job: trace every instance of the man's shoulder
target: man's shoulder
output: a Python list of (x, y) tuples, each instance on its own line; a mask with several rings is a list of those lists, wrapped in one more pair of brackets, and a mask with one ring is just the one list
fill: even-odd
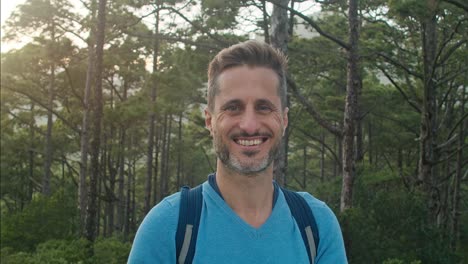
[(143, 220), (139, 227), (134, 240), (128, 263), (169, 263), (175, 261), (175, 248), (172, 246), (175, 242), (175, 234), (178, 221), (180, 198), (180, 193), (175, 193), (165, 198), (150, 210)]
[(146, 221), (146, 224), (152, 224), (156, 223), (160, 224), (164, 223), (164, 225), (174, 225), (178, 216), (180, 203), (180, 192), (178, 192), (166, 197), (162, 200), (149, 211), (144, 220), (143, 225)]
[(296, 192), (300, 195), (305, 199), (312, 211), (314, 215), (318, 222), (324, 222), (329, 221), (330, 217), (331, 218), (335, 219), (336, 217), (334, 213), (330, 207), (323, 201), (322, 201), (315, 197), (311, 194), (307, 192)]
[(300, 195), (305, 199), (311, 208), (328, 208), (328, 205), (324, 202), (315, 197), (311, 194), (307, 192), (299, 191), (300, 192), (296, 192)]

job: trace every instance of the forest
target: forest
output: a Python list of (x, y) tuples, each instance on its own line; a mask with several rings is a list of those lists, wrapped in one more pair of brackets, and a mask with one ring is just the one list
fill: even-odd
[(250, 39), (264, 41), (287, 54), (289, 123), (279, 157), (275, 161), (275, 181), (291, 190), (306, 191), (328, 204), (338, 217), (343, 233), (349, 263), (415, 264), (420, 263), (468, 263), (468, 119), (468, 2), (461, 0), (181, 0), (26, 0), (17, 6), (2, 26), (2, 44), (13, 43), (13, 49), (1, 52), (1, 263), (125, 263), (137, 228), (148, 211), (163, 198), (178, 191), (182, 185), (197, 186), (216, 168), (216, 158), (209, 133), (204, 124), (203, 110), (206, 106), (207, 69), (209, 61), (223, 48)]

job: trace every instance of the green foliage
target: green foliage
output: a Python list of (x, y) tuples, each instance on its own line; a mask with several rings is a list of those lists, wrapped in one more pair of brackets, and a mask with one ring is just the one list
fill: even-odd
[(88, 241), (82, 238), (77, 240), (49, 240), (45, 242), (38, 245), (34, 254), (34, 263), (79, 263), (86, 259), (89, 253), (88, 251), (89, 243)]
[(413, 261), (409, 262), (405, 262), (399, 259), (389, 259), (385, 260), (382, 264), (406, 264), (404, 263), (413, 264), (422, 264), (422, 262), (418, 260)]
[(109, 264), (125, 263), (127, 259), (130, 252), (131, 246), (130, 242), (125, 243), (121, 241), (116, 238), (108, 238), (106, 239), (98, 239), (94, 244), (94, 252), (93, 263), (111, 263)]
[[(422, 23), (430, 15), (436, 14), (437, 49), (435, 102), (439, 105), (434, 126), (437, 135), (434, 144), (447, 161), (437, 165), (434, 185), (447, 193), (447, 201), (451, 201), (453, 190), (441, 186), (453, 179), (442, 171), (454, 169), (455, 146), (438, 147), (459, 131), (454, 124), (461, 124), (464, 93), (466, 87), (467, 29), (466, 11), (443, 1), (433, 1), (438, 6), (427, 6), (431, 1), (410, 0), (364, 0), (359, 3), (361, 33), (359, 43), (360, 69), (363, 79), (359, 99), (359, 117), (362, 122), (365, 154), (363, 163), (357, 165), (354, 208), (341, 217), (351, 263), (456, 263), (457, 259), (447, 248), (450, 232), (436, 228), (427, 218), (427, 204), (422, 195), (412, 190), (418, 165), (423, 79)], [(154, 110), (157, 116), (156, 139), (158, 182), (163, 176), (168, 183), (168, 192), (176, 192), (181, 184), (195, 185), (205, 180), (207, 174), (215, 169), (216, 160), (202, 114), (205, 103), (207, 64), (220, 49), (263, 30), (264, 19), (259, 1), (223, 0), (181, 1), (117, 0), (108, 5), (103, 72), (104, 105), (103, 134), (89, 137), (102, 136), (100, 222), (100, 231), (110, 230), (109, 201), (129, 201), (129, 211), (124, 212), (130, 227), (128, 239), (144, 215), (141, 209), (145, 194), (146, 155), (149, 111)], [(74, 12), (70, 0), (26, 0), (5, 24), (5, 40), (21, 39), (26, 33), (32, 41), (19, 49), (2, 54), (1, 95), (1, 232), (1, 263), (125, 263), (131, 245), (116, 238), (100, 238), (93, 244), (78, 239), (76, 183), (80, 167), (79, 141), (84, 107), (84, 91), (88, 65), (88, 45), (93, 39), (89, 34), (95, 22), (91, 12), (93, 5), (86, 1), (88, 13)], [(325, 130), (305, 111), (303, 105), (291, 94), (287, 183), (290, 188), (308, 190), (338, 212), (341, 188), (339, 139)], [(324, 119), (338, 126), (342, 123), (347, 77), (346, 50), (324, 36), (305, 39), (296, 31), (288, 44), (289, 71), (302, 95), (313, 104)], [(347, 0), (320, 1), (321, 14), (310, 16), (326, 33), (348, 42)], [(54, 95), (52, 189), (62, 188), (49, 198), (38, 195), (43, 174), (44, 120), (49, 89)], [(458, 254), (468, 258), (468, 233), (466, 203), (462, 202)], [(123, 182), (112, 178), (122, 167), (125, 192), (121, 198), (116, 186)], [(309, 15), (311, 1), (295, 1), (295, 7)], [(160, 7), (159, 36), (153, 33), (156, 7)], [(157, 102), (150, 105), (148, 90), (157, 87)], [(156, 72), (151, 67), (155, 46), (159, 46)], [(399, 89), (382, 77), (383, 70), (393, 78)], [(468, 189), (463, 181), (460, 194), (464, 202)], [(164, 125), (164, 116), (172, 117), (172, 128)], [(172, 144), (163, 147), (163, 138), (169, 139)], [(52, 88), (51, 67), (56, 69)], [(383, 59), (382, 54), (394, 59), (393, 63)], [(452, 204), (448, 202), (442, 209), (449, 210)], [(157, 185), (151, 196), (161, 191)], [(295, 16), (295, 22), (306, 23)], [(179, 138), (179, 117), (182, 121)], [(169, 152), (163, 160), (162, 151)], [(94, 257), (86, 255), (93, 250)]]
[(32, 263), (34, 259), (31, 253), (21, 252), (17, 252), (12, 248), (6, 247), (2, 247), (0, 253), (0, 262), (2, 263), (15, 264), (27, 264)]
[[(125, 263), (130, 252), (131, 244), (127, 242), (122, 242), (113, 236), (112, 238), (100, 238), (93, 244), (83, 238), (79, 239), (61, 240), (52, 239), (39, 244), (34, 252), (30, 253), (20, 251), (16, 251), (12, 248), (8, 247), (2, 247), (1, 252), (1, 262), (12, 264), (37, 264), (48, 263), (55, 264), (78, 263), (116, 263)], [(93, 257), (88, 256), (92, 246), (94, 253)]]
[(221, 29), (232, 28), (236, 23), (236, 17), (239, 11), (239, 7), (243, 1), (238, 1), (216, 0), (202, 0), (202, 8), (205, 15), (207, 16), (206, 25), (209, 28)]
[(345, 214), (340, 216), (340, 221), (342, 225), (350, 263), (412, 263), (417, 260), (426, 263), (457, 263), (458, 257), (449, 250), (449, 240), (442, 236), (442, 231), (428, 221), (428, 213), (424, 200), (424, 196), (417, 193), (409, 193), (394, 174), (393, 178), (391, 172), (379, 172), (380, 176), (374, 178), (374, 171), (363, 171), (356, 185), (355, 194), (355, 208), (348, 210)]
[(33, 201), (25, 207), (23, 211), (5, 215), (2, 215), (1, 236), (1, 241), (2, 247), (10, 247), (17, 251), (31, 251), (40, 243), (52, 239), (61, 239), (73, 237), (76, 233), (78, 227), (77, 216), (76, 201), (73, 196), (67, 194), (63, 191), (58, 191), (50, 197), (39, 196), (35, 197)]

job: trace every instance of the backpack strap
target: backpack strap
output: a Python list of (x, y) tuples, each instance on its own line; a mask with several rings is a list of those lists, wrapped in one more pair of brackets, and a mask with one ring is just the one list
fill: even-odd
[[(192, 263), (195, 252), (203, 200), (202, 189), (202, 184), (192, 189), (186, 186), (181, 188), (181, 193), (179, 215), (179, 220), (176, 235), (176, 255), (178, 264)], [(314, 263), (318, 248), (319, 242), (319, 234), (315, 218), (310, 207), (304, 198), (298, 193), (282, 188), (281, 189), (293, 216), (300, 230), (310, 262), (312, 264)]]
[(202, 184), (192, 189), (186, 186), (181, 188), (181, 193), (178, 225), (176, 235), (176, 255), (178, 264), (191, 263), (194, 256), (197, 237), (203, 201), (202, 190)]
[(315, 260), (317, 253), (319, 242), (319, 235), (317, 225), (312, 211), (310, 207), (304, 198), (298, 193), (281, 188), (292, 214), (296, 221), (300, 230), (303, 239), (309, 258), (311, 264), (313, 264)]

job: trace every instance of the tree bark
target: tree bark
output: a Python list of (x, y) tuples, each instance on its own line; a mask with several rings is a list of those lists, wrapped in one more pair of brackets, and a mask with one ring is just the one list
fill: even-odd
[(372, 165), (373, 163), (373, 157), (374, 153), (373, 144), (373, 129), (372, 125), (371, 120), (368, 120), (368, 132), (367, 130), (368, 138), (368, 150), (369, 164)]
[(320, 152), (320, 180), (323, 182), (325, 178), (325, 132), (323, 131), (321, 131), (321, 135)]
[[(115, 228), (115, 223), (114, 219), (115, 213), (115, 206), (116, 202), (115, 195), (115, 187), (117, 172), (118, 172), (117, 167), (118, 165), (114, 157), (113, 143), (115, 135), (115, 125), (111, 122), (109, 129), (109, 140), (104, 141), (106, 145), (107, 153), (107, 164), (109, 176), (109, 189), (106, 188), (107, 206), (108, 206), (106, 216), (108, 220), (108, 231), (106, 235), (112, 236)], [(111, 90), (110, 100), (111, 100), (110, 104), (110, 108), (113, 109), (114, 107), (114, 92), (115, 91)]]
[(179, 116), (178, 125), (178, 147), (177, 166), (177, 173), (176, 171), (177, 179), (177, 188), (179, 188), (181, 184), (182, 176), (181, 177), (182, 169), (182, 157), (183, 153), (182, 152), (183, 146), (182, 129), (182, 125), (183, 113), (181, 112)]
[[(466, 130), (465, 130), (468, 125), (467, 120), (464, 120), (459, 129), (458, 145), (458, 149), (456, 165), (456, 172), (453, 185), (453, 198), (452, 204), (450, 232), (451, 238), (450, 245), (453, 250), (456, 250), (458, 247), (458, 243), (460, 236), (459, 225), (459, 221), (461, 214), (460, 208), (461, 192), (461, 183), (463, 175), (463, 165), (464, 161), (463, 156), (463, 149), (465, 146)], [(466, 105), (466, 89), (462, 92), (461, 109), (461, 116), (465, 116), (465, 108), (462, 106)], [(466, 74), (465, 79), (466, 81)]]
[(270, 43), (269, 25), (268, 16), (266, 8), (266, 2), (265, 0), (261, 0), (261, 7), (263, 18), (263, 23), (262, 23), (264, 35), (264, 40), (266, 43)]
[[(116, 227), (121, 233), (124, 229), (125, 220), (125, 210), (126, 204), (124, 192), (125, 185), (125, 157), (126, 151), (125, 153), (126, 145), (126, 129), (122, 124), (120, 128), (119, 150), (118, 159), (119, 159), (118, 164), (118, 184), (117, 197), (118, 201), (117, 214), (117, 220)], [(127, 101), (127, 82), (125, 82), (123, 86), (122, 97), (123, 102)]]
[(307, 180), (307, 148), (306, 144), (304, 144), (303, 149), (303, 173), (302, 184), (302, 188), (306, 188), (307, 183), (306, 178)]
[[(88, 162), (88, 152), (89, 136), (88, 132), (90, 112), (90, 105), (92, 85), (95, 73), (95, 64), (94, 43), (95, 27), (91, 26), (90, 34), (88, 42), (88, 66), (86, 76), (86, 81), (83, 100), (83, 112), (80, 143), (80, 150), (81, 156), (78, 194), (79, 198), (80, 222), (80, 226), (84, 228), (85, 224), (87, 203), (87, 184)], [(96, 0), (91, 0), (91, 17), (94, 22), (96, 10)], [(80, 233), (84, 233), (83, 229)]]
[(27, 194), (27, 200), (28, 202), (32, 201), (33, 193), (33, 186), (35, 159), (34, 149), (35, 135), (35, 118), (34, 114), (35, 104), (31, 103), (30, 109), (31, 113), (29, 127), (30, 131), (29, 132), (30, 140), (29, 145), (30, 143), (30, 149), (28, 153), (29, 157), (29, 174), (27, 189), (28, 187)]
[(169, 172), (170, 166), (170, 151), (171, 143), (172, 123), (172, 119), (173, 117), (171, 113), (169, 116), (169, 122), (167, 134), (167, 142), (165, 158), (165, 164), (164, 169), (165, 167), (164, 179), (165, 177), (164, 184), (164, 190), (163, 194), (165, 198), (169, 193), (169, 180), (170, 176)]
[(168, 120), (168, 116), (166, 113), (164, 116), (164, 123), (161, 136), (162, 136), (161, 147), (161, 158), (159, 187), (160, 191), (159, 191), (161, 198), (161, 199), (165, 197), (165, 181), (167, 181), (166, 174), (165, 175), (166, 168), (165, 170), (166, 162), (166, 158), (167, 147), (166, 149), (167, 143), (167, 138), (166, 136), (167, 132)]
[(159, 47), (159, 40), (158, 36), (159, 32), (159, 6), (158, 4), (156, 12), (155, 31), (153, 41), (153, 73), (151, 81), (152, 81), (150, 95), (150, 102), (149, 125), (148, 141), (147, 160), (147, 171), (145, 180), (144, 211), (145, 214), (148, 213), (151, 207), (151, 192), (152, 184), (151, 184), (153, 176), (153, 162), (154, 140), (154, 134), (156, 118), (156, 114), (154, 109), (156, 101), (157, 87), (156, 74), (158, 70), (157, 65), (158, 65)]
[[(281, 51), (286, 55), (288, 54), (288, 49), (287, 47), (289, 39), (289, 25), (288, 27), (289, 19), (287, 10), (281, 6), (288, 6), (290, 0), (278, 0), (278, 5), (273, 5), (273, 11), (271, 16), (270, 41), (271, 45)], [(280, 186), (284, 186), (286, 182), (287, 158), (287, 150), (289, 129), (286, 129), (285, 134), (282, 139), (281, 142), (279, 153), (274, 162), (274, 177), (276, 181)], [(289, 102), (289, 99), (286, 100)]]
[[(46, 132), (45, 139), (44, 173), (42, 181), (42, 193), (47, 196), (51, 195), (50, 180), (51, 176), (52, 154), (53, 151), (52, 146), (52, 137), (53, 119), (53, 115), (51, 110), (47, 110), (47, 128)], [(51, 73), (50, 77), (50, 81), (48, 89), (48, 99), (47, 104), (49, 109), (54, 109), (53, 103), (54, 99), (55, 79), (55, 70), (56, 70), (54, 61), (50, 68)], [(52, 33), (52, 44), (56, 43), (55, 42), (55, 35), (56, 34)], [(54, 32), (53, 28), (51, 32)]]
[(91, 165), (90, 186), (88, 200), (86, 223), (86, 238), (90, 241), (94, 241), (96, 237), (97, 209), (97, 198), (98, 200), (97, 186), (99, 182), (99, 172), (100, 168), (99, 163), (99, 157), (101, 138), (101, 127), (103, 110), (102, 95), (102, 82), (103, 60), (103, 51), (105, 30), (106, 6), (106, 0), (99, 0), (98, 15), (98, 24), (96, 44), (96, 63), (95, 88), (93, 106), (93, 131), (91, 143)]
[(418, 179), (427, 195), (428, 206), (431, 212), (431, 219), (435, 220), (438, 208), (437, 195), (433, 195), (435, 190), (432, 188), (434, 184), (434, 163), (436, 160), (434, 149), (435, 141), (435, 116), (436, 112), (435, 91), (435, 71), (434, 71), (437, 48), (436, 26), (437, 20), (435, 13), (437, 6), (437, 0), (426, 0), (428, 11), (427, 16), (422, 23), (421, 27), (423, 55), (423, 94), (421, 112), (419, 144), (420, 142), (419, 172)]
[[(131, 230), (130, 231), (131, 226), (130, 221), (133, 214), (132, 209), (133, 211), (132, 204), (132, 195), (133, 179), (132, 174), (133, 176), (133, 169), (131, 160), (129, 160), (128, 173), (128, 177), (126, 193), (126, 209), (124, 213), (125, 214), (124, 221), (124, 236), (125, 240), (127, 240)], [(131, 153), (133, 151), (134, 141), (134, 132), (132, 131), (131, 130), (130, 135), (129, 149)]]
[(342, 144), (343, 148), (343, 178), (340, 207), (341, 213), (352, 207), (352, 198), (355, 173), (355, 163), (354, 142), (356, 123), (356, 115), (358, 112), (358, 91), (361, 84), (358, 65), (359, 58), (358, 49), (359, 30), (358, 13), (358, 0), (349, 0), (348, 20), (349, 26), (349, 48), (347, 51), (348, 60), (347, 64), (347, 87), (345, 109), (344, 117), (343, 138)]
[[(363, 131), (362, 122), (363, 122), (361, 117), (358, 117), (356, 121), (356, 162), (361, 162), (364, 158), (364, 148), (363, 135)], [(358, 98), (360, 97), (358, 94)]]
[(156, 128), (155, 143), (156, 150), (155, 151), (154, 164), (154, 168), (153, 193), (154, 191), (153, 200), (153, 204), (157, 204), (162, 199), (161, 194), (158, 187), (159, 187), (159, 183), (158, 179), (159, 175), (159, 169), (160, 169), (159, 165), (159, 160), (161, 144), (161, 138), (160, 140), (161, 134), (161, 127), (159, 124)]

